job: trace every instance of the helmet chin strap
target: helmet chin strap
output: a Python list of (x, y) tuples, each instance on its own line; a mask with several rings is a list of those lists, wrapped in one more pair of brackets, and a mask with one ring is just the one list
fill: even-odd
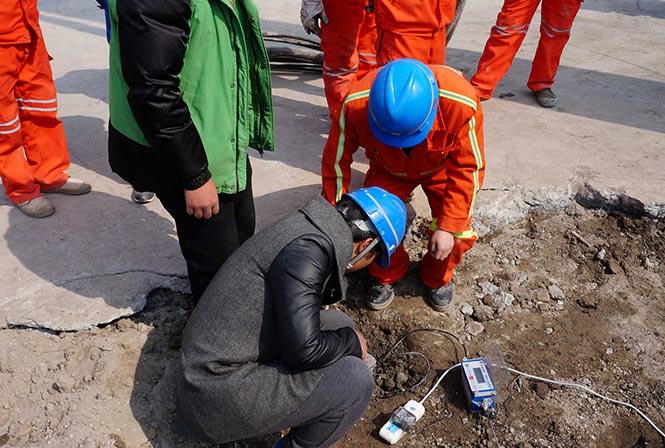
[(356, 263), (367, 255), (379, 242), (379, 238), (375, 237), (367, 246), (367, 247), (360, 252), (360, 253), (350, 260), (350, 261), (347, 265), (346, 270), (351, 269)]

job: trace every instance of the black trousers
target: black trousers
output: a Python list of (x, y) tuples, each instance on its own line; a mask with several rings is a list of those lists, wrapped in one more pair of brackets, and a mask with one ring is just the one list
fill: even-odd
[(159, 189), (155, 192), (164, 207), (175, 220), (180, 247), (186, 262), (191, 289), (194, 300), (198, 301), (215, 274), (226, 260), (240, 245), (255, 233), (255, 212), (252, 188), (252, 171), (248, 158), (247, 165), (247, 185), (244, 191), (233, 194), (218, 194), (220, 211), (209, 219), (197, 218), (187, 213), (183, 189)]

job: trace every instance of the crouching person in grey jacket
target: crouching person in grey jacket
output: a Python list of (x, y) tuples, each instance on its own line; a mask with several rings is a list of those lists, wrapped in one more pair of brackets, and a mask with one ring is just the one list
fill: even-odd
[(349, 317), (340, 311), (325, 310), (321, 307), (344, 299), (347, 285), (345, 274), (364, 268), (373, 262), (386, 267), (391, 255), (404, 237), (406, 214), (404, 204), (395, 196), (375, 186), (346, 194), (334, 207), (318, 196), (300, 210), (256, 234), (237, 250), (218, 271), (194, 310), (185, 328), (177, 390), (179, 430), (211, 442), (222, 443), (269, 434), (291, 427), (290, 432), (276, 445), (285, 448), (329, 447), (350, 430), (361, 417), (372, 395), (374, 384), (371, 372), (363, 361), (367, 355), (366, 342)]

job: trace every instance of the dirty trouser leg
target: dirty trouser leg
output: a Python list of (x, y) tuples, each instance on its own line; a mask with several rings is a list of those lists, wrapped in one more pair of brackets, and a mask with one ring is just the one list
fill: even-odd
[(377, 35), (375, 16), (372, 12), (366, 11), (364, 13), (364, 19), (359, 32), (357, 49), (359, 61), (356, 79), (360, 79), (370, 71), (377, 67), (377, 57), (376, 53)]
[(27, 57), (28, 45), (2, 45), (0, 49), (0, 100), (0, 175), (6, 194), (12, 203), (17, 204), (36, 198), (41, 194), (39, 186), (34, 180), (34, 174), (26, 159), (24, 154), (20, 120), (18, 106), (15, 95), (15, 87), (19, 73)]
[(581, 4), (581, 0), (543, 0), (542, 5), (541, 33), (537, 50), (532, 65), (530, 76), (527, 84), (528, 88), (534, 92), (544, 88), (550, 88), (553, 84), (563, 50), (570, 37), (570, 34), (574, 19), (579, 11)]
[(50, 66), (49, 57), (40, 32), (31, 44), (26, 63), (20, 73), (16, 88), (16, 94), (19, 110), (23, 143), (27, 160), (33, 171), (35, 181), (40, 184), (42, 191), (62, 186), (69, 177), (64, 171), (70, 166), (70, 159), (65, 136), (64, 126), (57, 116), (58, 109), (55, 86)]
[(505, 0), (502, 8), (497, 18), (496, 25), (492, 28), (481, 57), (479, 61), (477, 70), (470, 82), (476, 89), (480, 97), (484, 99), (491, 97), (496, 86), (509, 69), (517, 52), (521, 45), (528, 31), (530, 23), (541, 0)]
[(253, 235), (255, 227), (255, 213), (251, 182), (251, 167), (247, 161), (247, 186), (244, 191), (234, 194), (218, 194), (219, 200), (220, 212), (209, 219), (199, 219), (187, 214), (183, 190), (179, 189), (157, 190), (156, 194), (165, 208), (175, 220), (180, 246), (187, 265), (189, 280), (193, 296), (195, 300), (199, 299), (218, 270), (230, 255), (245, 241)]
[(334, 120), (338, 115), (339, 109), (352, 83), (356, 78), (358, 70), (359, 58), (358, 50), (359, 34), (364, 25), (366, 0), (351, 0), (343, 2), (324, 0), (324, 7), (329, 20), (328, 25), (323, 25), (321, 31), (321, 47), (323, 54), (323, 72), (324, 90), (331, 115)]
[(292, 429), (284, 439), (284, 448), (323, 448), (331, 446), (353, 428), (362, 416), (371, 398), (374, 388), (373, 377), (370, 370), (360, 358), (347, 355), (331, 365), (319, 370), (322, 376), (317, 386), (301, 407), (288, 418), (287, 423)]

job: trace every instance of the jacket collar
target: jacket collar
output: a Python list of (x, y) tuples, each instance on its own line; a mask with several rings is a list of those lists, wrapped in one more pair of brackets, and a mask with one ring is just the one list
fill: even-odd
[(334, 255), (336, 262), (336, 282), (338, 286), (338, 292), (335, 297), (337, 301), (345, 300), (348, 283), (345, 275), (346, 267), (350, 261), (353, 250), (353, 243), (351, 231), (341, 214), (321, 196), (317, 196), (300, 210), (314, 226), (330, 238), (334, 249)]

